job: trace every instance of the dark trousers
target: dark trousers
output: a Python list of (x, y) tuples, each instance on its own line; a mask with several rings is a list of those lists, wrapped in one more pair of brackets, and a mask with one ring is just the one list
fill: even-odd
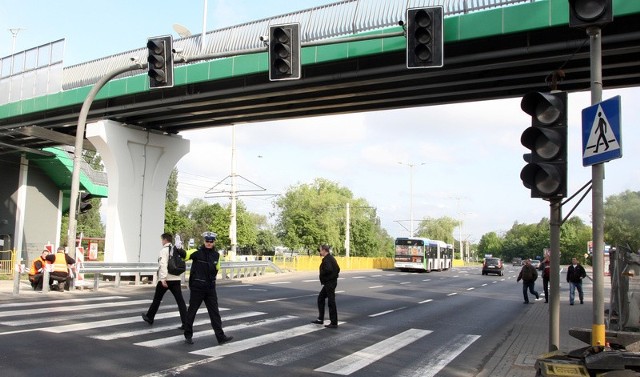
[(523, 294), (524, 300), (525, 302), (529, 302), (527, 291), (528, 289), (530, 293), (536, 297), (536, 300), (539, 296), (539, 293), (534, 290), (535, 282), (536, 281), (523, 281)]
[(146, 314), (153, 321), (162, 301), (163, 297), (168, 290), (171, 292), (178, 306), (179, 313), (180, 313), (181, 322), (184, 326), (186, 320), (187, 308), (182, 294), (181, 285), (181, 281), (177, 280), (167, 280), (167, 288), (163, 286), (161, 280), (157, 283), (153, 300)]
[(198, 310), (202, 302), (204, 302), (207, 309), (213, 330), (218, 341), (225, 338), (218, 306), (217, 294), (215, 287), (203, 290), (199, 289), (191, 289), (190, 294), (189, 307), (187, 313), (187, 318), (185, 324), (184, 336), (188, 339), (192, 338), (193, 334), (193, 324)]
[(545, 296), (545, 302), (548, 302), (549, 298), (548, 285), (549, 287), (549, 278), (543, 276), (543, 288)]
[(68, 273), (66, 272), (55, 271), (50, 273), (50, 282), (52, 285), (54, 280), (58, 282), (58, 286), (60, 290), (69, 290), (70, 286), (71, 278), (70, 278)]
[(37, 291), (41, 291), (43, 287), (43, 275), (41, 272), (30, 277), (30, 280), (32, 288)]
[(319, 294), (317, 299), (318, 309), (318, 319), (324, 320), (325, 306), (325, 300), (327, 300), (329, 311), (330, 324), (338, 325), (338, 320), (336, 303), (335, 298), (335, 290), (337, 286), (337, 281), (335, 282), (331, 282), (324, 284)]

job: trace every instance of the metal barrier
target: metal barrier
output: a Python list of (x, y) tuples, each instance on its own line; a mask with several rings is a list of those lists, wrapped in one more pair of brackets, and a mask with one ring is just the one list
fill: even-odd
[(157, 277), (158, 263), (128, 263), (106, 262), (84, 262), (78, 266), (78, 274), (82, 273), (93, 274), (93, 289), (97, 292), (99, 285), (99, 280), (101, 275), (115, 275), (115, 286), (119, 288), (122, 274), (129, 275), (133, 275), (135, 278), (135, 285), (139, 285), (141, 282), (141, 276), (144, 274), (149, 274), (153, 276), (152, 281), (154, 287), (157, 283)]
[[(135, 285), (141, 284), (141, 277), (144, 275), (152, 275), (153, 279), (152, 283), (155, 287), (157, 283), (157, 277), (158, 263), (126, 263), (104, 262), (85, 262), (78, 265), (77, 274), (93, 274), (93, 290), (97, 291), (99, 288), (100, 277), (107, 275), (114, 276), (115, 280), (115, 287), (119, 287), (122, 275), (135, 277)], [(254, 276), (263, 276), (269, 268), (277, 273), (282, 273), (282, 270), (270, 261), (246, 261), (242, 262), (221, 262), (220, 271), (220, 278), (226, 280)], [(18, 262), (15, 267), (13, 294), (19, 294), (20, 275), (28, 273)], [(43, 275), (43, 281), (49, 282), (51, 278), (49, 275), (50, 271), (46, 269)], [(49, 292), (49, 284), (43, 284), (43, 292)], [(181, 275), (183, 283), (186, 279), (187, 273)], [(187, 272), (190, 268), (190, 261), (187, 264)], [(84, 285), (75, 285), (79, 287), (84, 287)]]
[(258, 276), (264, 275), (267, 269), (271, 269), (278, 273), (282, 273), (282, 270), (272, 262), (267, 260), (262, 261), (229, 262), (221, 262), (221, 266), (220, 271), (222, 279), (231, 279), (243, 277)]

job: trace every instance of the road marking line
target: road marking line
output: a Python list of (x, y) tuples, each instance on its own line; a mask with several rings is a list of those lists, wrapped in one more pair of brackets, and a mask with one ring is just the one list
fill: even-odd
[[(20, 316), (24, 316), (36, 314), (51, 314), (65, 312), (78, 311), (88, 309), (103, 309), (105, 305), (104, 303), (73, 306), (69, 306), (61, 302), (59, 303), (64, 306), (32, 309), (14, 310), (4, 312), (0, 312), (0, 317)], [(145, 303), (149, 303), (153, 300), (142, 300), (128, 301), (109, 303), (109, 307), (120, 306), (127, 306)]]
[(384, 285), (379, 285), (377, 286), (373, 286), (369, 287), (369, 289), (382, 288), (383, 286)]
[[(268, 325), (297, 318), (298, 317), (289, 315), (285, 316), (260, 320), (227, 327), (224, 328), (225, 332), (229, 332), (253, 327)], [(165, 346), (170, 344), (179, 343), (184, 341), (184, 335), (179, 335), (135, 343), (134, 345), (146, 347), (156, 347)], [(206, 337), (211, 337), (215, 336), (213, 329), (209, 329), (204, 331), (194, 332), (193, 337), (194, 339)]]
[[(87, 330), (101, 327), (114, 326), (139, 322), (143, 319), (139, 316), (130, 317), (111, 319), (99, 321), (78, 323), (42, 328), (42, 331), (54, 333), (60, 333), (78, 331)], [(179, 311), (173, 311), (155, 315), (155, 319), (162, 319), (179, 317)], [(229, 310), (228, 308), (220, 308), (220, 311)]]
[(289, 284), (292, 282), (288, 281), (283, 281), (279, 282), (271, 282), (267, 284), (274, 285), (285, 284)]
[(187, 370), (193, 367), (206, 364), (217, 360), (222, 357), (211, 357), (186, 364), (176, 367), (157, 372), (154, 372), (140, 377), (157, 377), (174, 376), (178, 375), (182, 372)]
[(125, 299), (128, 297), (122, 296), (111, 296), (107, 297), (101, 297), (85, 298), (67, 299), (51, 300), (30, 302), (16, 303), (12, 303), (2, 304), (3, 308), (32, 306), (40, 305), (61, 304), (65, 304), (77, 302), (102, 301), (116, 299)]
[(434, 300), (432, 299), (428, 299), (424, 300), (417, 303), (420, 304), (431, 302)]
[(431, 279), (430, 279), (425, 279), (421, 281), (426, 282), (431, 281)]
[(466, 290), (469, 291), (476, 289), (473, 287), (471, 287)]
[[(124, 338), (160, 332), (170, 330), (177, 330), (176, 324), (172, 324), (172, 325), (148, 327), (141, 330), (116, 332), (102, 335), (91, 336), (91, 338), (102, 340), (111, 340)], [(243, 313), (239, 313), (223, 317), (222, 320), (226, 321), (267, 314), (263, 312), (245, 312)], [(208, 317), (193, 322), (193, 326), (203, 325), (211, 322)]]
[(284, 340), (324, 329), (324, 327), (312, 324), (309, 324), (282, 331), (267, 334), (235, 342), (228, 343), (223, 346), (216, 346), (190, 352), (192, 354), (214, 357), (219, 357), (239, 352)]
[(293, 299), (308, 297), (317, 296), (317, 294), (312, 294), (308, 295), (296, 296), (290, 297), (286, 297), (270, 299), (264, 300), (256, 301), (256, 303), (264, 303), (281, 301)]
[(453, 293), (451, 293), (446, 296), (453, 296), (458, 294), (455, 292)]
[[(74, 313), (72, 314), (55, 316), (44, 319), (39, 317), (22, 320), (0, 322), (0, 324), (10, 326), (20, 326), (38, 324), (50, 324), (56, 322), (73, 321), (78, 319), (78, 313)], [(102, 311), (87, 313), (82, 313), (82, 319), (85, 320), (91, 318), (97, 318), (109, 316), (128, 315), (135, 313), (141, 314), (140, 308), (131, 308), (131, 309), (111, 311), (113, 312)]]
[(353, 277), (353, 279), (363, 279), (367, 277), (365, 276), (357, 276)]
[(424, 363), (420, 362), (418, 367), (401, 371), (400, 377), (433, 377), (458, 356), (475, 341), (481, 337), (478, 335), (458, 335), (450, 342), (436, 349), (429, 353), (430, 357), (426, 358)]
[(330, 373), (342, 375), (348, 375), (357, 371), (408, 345), (433, 332), (429, 330), (410, 329), (402, 333), (384, 340), (364, 349), (331, 363), (316, 369), (314, 371)]
[(489, 284), (486, 283), (484, 284), (481, 285), (483, 286), (487, 286)]

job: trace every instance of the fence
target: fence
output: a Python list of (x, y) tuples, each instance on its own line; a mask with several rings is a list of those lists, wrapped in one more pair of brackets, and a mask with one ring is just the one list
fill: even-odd
[[(394, 265), (393, 258), (344, 257), (337, 256), (336, 259), (342, 271), (353, 270), (380, 269), (393, 269)], [(317, 271), (322, 260), (321, 256), (284, 256), (280, 255), (273, 257), (273, 263), (280, 268), (285, 270), (304, 271)]]
[(16, 262), (16, 255), (17, 253), (13, 250), (7, 250), (5, 251), (0, 251), (0, 275), (4, 275), (11, 276), (13, 275), (13, 267)]

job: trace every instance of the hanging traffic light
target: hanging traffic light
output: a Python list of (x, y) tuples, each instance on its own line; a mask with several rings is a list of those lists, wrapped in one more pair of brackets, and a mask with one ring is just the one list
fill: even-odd
[(521, 144), (532, 152), (523, 156), (527, 164), (522, 170), (520, 176), (525, 187), (531, 189), (531, 198), (541, 198), (546, 199), (563, 198), (567, 196), (567, 92), (561, 92), (545, 93), (535, 92), (525, 94), (521, 102), (521, 109), (531, 116), (531, 125), (521, 135)]
[(162, 88), (174, 86), (173, 75), (172, 36), (150, 37), (147, 42), (148, 56), (148, 68), (149, 84), (150, 88)]
[(601, 26), (613, 21), (613, 11), (612, 0), (569, 0), (569, 27), (581, 27), (585, 28), (591, 26)]
[(78, 211), (80, 213), (85, 213), (89, 211), (92, 207), (92, 205), (90, 201), (93, 197), (93, 195), (89, 193), (83, 192), (81, 192), (79, 196), (79, 200)]
[(299, 24), (295, 23), (291, 24), (270, 26), (269, 31), (269, 47), (268, 51), (269, 57), (269, 77), (270, 81), (274, 81), (294, 79), (299, 79), (301, 75), (300, 48), (300, 41)]
[(407, 68), (420, 68), (443, 67), (443, 8), (439, 6), (438, 7), (418, 8), (407, 9), (406, 54), (406, 62)]

